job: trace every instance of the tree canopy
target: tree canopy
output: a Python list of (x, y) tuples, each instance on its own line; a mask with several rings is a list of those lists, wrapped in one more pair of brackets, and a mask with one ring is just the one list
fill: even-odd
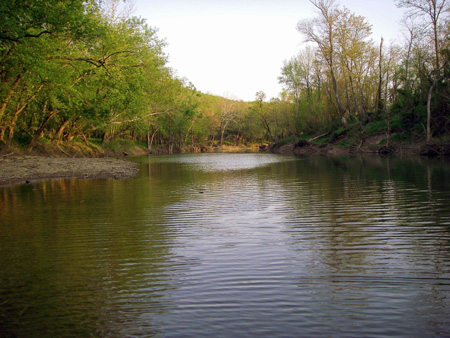
[(392, 139), (445, 137), (450, 133), (450, 6), (448, 0), (396, 0), (397, 5), (406, 9), (405, 26), (407, 39), (386, 46), (383, 39), (375, 42), (372, 38), (372, 26), (365, 18), (338, 4), (335, 0), (310, 0), (317, 14), (309, 19), (299, 21), (297, 29), (306, 46), (296, 55), (290, 57), (281, 65), (279, 81), (285, 88), (278, 98), (267, 98), (264, 92), (255, 90), (255, 101), (243, 102), (231, 97), (221, 97), (199, 92), (187, 79), (179, 79), (167, 65), (168, 58), (164, 51), (165, 41), (158, 37), (158, 31), (143, 19), (118, 11), (120, 0), (85, 1), (77, 0), (19, 1), (13, 0), (0, 2), (0, 145), (8, 147), (16, 143), (30, 149), (45, 141), (58, 145), (77, 139), (91, 146), (95, 139), (105, 143), (118, 139), (146, 141), (149, 148), (162, 147), (169, 151), (199, 151), (204, 146), (264, 142), (278, 142), (285, 139), (336, 133), (349, 128), (357, 129), (358, 142), (362, 143), (374, 133), (386, 134), (387, 143)]

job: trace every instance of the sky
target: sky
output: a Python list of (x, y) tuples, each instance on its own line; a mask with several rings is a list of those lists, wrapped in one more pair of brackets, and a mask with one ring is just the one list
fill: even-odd
[[(268, 99), (278, 97), (283, 88), (278, 80), (284, 60), (288, 60), (299, 52), (304, 46), (304, 38), (296, 29), (298, 21), (317, 16), (313, 6), (308, 0), (135, 0), (133, 15), (146, 19), (149, 25), (158, 29), (158, 37), (168, 42), (165, 51), (169, 58), (168, 66), (174, 69), (176, 76), (186, 79), (202, 92), (247, 101), (253, 101), (257, 91), (264, 91)], [(339, 0), (338, 5), (346, 7), (356, 14), (364, 16), (373, 28), (373, 40), (379, 43), (381, 35), (388, 42), (402, 37), (400, 24), (404, 10), (396, 7), (393, 0)]]

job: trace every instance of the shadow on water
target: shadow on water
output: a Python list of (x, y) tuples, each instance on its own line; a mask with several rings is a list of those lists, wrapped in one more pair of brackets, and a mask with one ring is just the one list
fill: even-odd
[[(170, 273), (166, 272), (170, 259), (170, 236), (161, 224), (162, 215), (158, 212), (161, 199), (150, 194), (136, 192), (126, 181), (58, 179), (31, 185), (16, 186), (1, 190), (0, 217), (2, 225), (0, 231), (2, 254), (0, 261), (0, 320), (2, 324), (0, 335), (39, 336), (57, 336), (69, 334), (74, 336), (107, 335), (120, 332), (136, 319), (135, 314), (146, 309), (165, 310), (158, 299), (164, 291), (173, 287), (167, 280), (171, 279)], [(136, 282), (136, 276), (156, 276), (141, 283)], [(151, 332), (149, 324), (142, 322), (140, 328)], [(147, 213), (151, 205), (151, 219)]]
[(0, 336), (11, 336), (212, 336), (272, 335), (277, 336), (315, 336), (324, 334), (349, 337), (391, 335), (408, 337), (412, 335), (429, 336), (449, 333), (450, 287), (450, 166), (444, 162), (415, 159), (395, 159), (376, 157), (288, 157), (265, 154), (198, 154), (139, 158), (141, 171), (135, 179), (122, 181), (61, 179), (0, 188)]

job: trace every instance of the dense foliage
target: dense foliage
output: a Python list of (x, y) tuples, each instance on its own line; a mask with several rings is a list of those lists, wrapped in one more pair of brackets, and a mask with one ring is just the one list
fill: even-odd
[(144, 20), (135, 17), (127, 18), (115, 17), (114, 11), (107, 11), (96, 1), (66, 0), (40, 1), (13, 1), (1, 3), (0, 56), (1, 60), (0, 79), (0, 142), (9, 144), (15, 140), (32, 148), (38, 140), (50, 140), (56, 143), (81, 138), (87, 143), (89, 138), (96, 137), (105, 141), (118, 136), (135, 138), (144, 137), (156, 128), (164, 131), (169, 140), (174, 131), (163, 125), (164, 119), (159, 120), (159, 115), (166, 114), (181, 125), (184, 117), (190, 118), (194, 105), (189, 100), (192, 91), (172, 75), (170, 69), (166, 67), (166, 58), (163, 52), (164, 42), (157, 37), (155, 29), (147, 25)]
[(358, 141), (362, 143), (374, 133), (385, 134), (387, 143), (393, 138), (410, 141), (425, 138), (429, 142), (432, 136), (440, 137), (448, 135), (450, 131), (450, 93), (449, 88), (450, 52), (450, 2), (446, 0), (397, 0), (396, 4), (407, 9), (404, 24), (408, 36), (405, 41), (387, 46), (382, 39), (378, 42), (371, 40), (372, 28), (365, 18), (353, 13), (349, 9), (337, 7), (335, 0), (310, 0), (317, 12), (316, 17), (298, 22), (298, 30), (309, 44), (304, 50), (284, 64), (280, 79), (295, 106), (295, 112), (299, 130), (304, 130), (308, 133), (333, 132), (352, 129), (358, 134)]
[(157, 35), (157, 30), (139, 18), (121, 14), (117, 11), (120, 1), (40, 0), (23, 1), (11, 0), (0, 2), (0, 144), (7, 148), (16, 143), (30, 149), (46, 141), (58, 145), (77, 139), (91, 146), (95, 139), (105, 143), (115, 139), (147, 141), (148, 147), (159, 146), (170, 151), (199, 151), (202, 147), (227, 144), (239, 145), (258, 142), (277, 142), (325, 134), (330, 136), (352, 129), (361, 143), (374, 134), (383, 134), (387, 143), (392, 139), (428, 139), (446, 136), (450, 130), (450, 8), (448, 0), (398, 0), (396, 4), (408, 10), (405, 26), (409, 36), (403, 43), (386, 46), (383, 40), (376, 42), (371, 39), (371, 25), (362, 17), (336, 5), (335, 0), (310, 0), (317, 11), (316, 18), (300, 21), (297, 28), (306, 41), (305, 48), (282, 65), (279, 81), (285, 88), (278, 98), (267, 99), (263, 92), (257, 92), (253, 103), (201, 93), (186, 80), (177, 78), (167, 64), (163, 41)]

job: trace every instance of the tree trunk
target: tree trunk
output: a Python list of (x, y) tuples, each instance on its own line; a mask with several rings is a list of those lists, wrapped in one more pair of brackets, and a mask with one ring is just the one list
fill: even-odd
[[(339, 115), (344, 122), (345, 119), (339, 96), (338, 93), (337, 80), (336, 80), (334, 72), (332, 66), (330, 66), (330, 71), (332, 78), (333, 89), (337, 107)], [(344, 126), (347, 128), (348, 126), (345, 122)]]
[(272, 140), (273, 142), (277, 142), (276, 141), (275, 137), (274, 137), (270, 127), (265, 117), (262, 117), (263, 124), (269, 136)]
[(386, 146), (389, 147), (390, 145), (391, 130), (390, 119), (390, 112), (387, 108), (386, 110), (387, 128), (387, 137)]
[(154, 143), (154, 139), (157, 134), (157, 133), (159, 129), (156, 129), (152, 134), (151, 139), (150, 137), (149, 143), (148, 150), (151, 150), (152, 144)]
[(103, 132), (102, 137), (101, 143), (103, 146), (106, 142), (107, 136), (107, 132)]
[(57, 111), (51, 111), (49, 113), (41, 124), (37, 131), (35, 133), (27, 148), (28, 151), (30, 151), (34, 146), (36, 142), (39, 138), (41, 134), (44, 130), (49, 121), (57, 114)]
[(65, 129), (69, 123), (70, 121), (70, 119), (69, 119), (65, 121), (64, 121), (60, 127), (58, 129), (55, 135), (55, 141), (60, 141), (62, 139), (62, 135)]
[(16, 79), (4, 100), (3, 101), (0, 107), (0, 118), (2, 118), (5, 113), (6, 109), (6, 108), (11, 97), (13, 96), (15, 92), (15, 88), (19, 83), (24, 73), (22, 73), (18, 75)]
[(224, 134), (227, 126), (231, 120), (226, 121), (225, 123), (221, 123), (221, 131), (220, 146), (224, 145), (223, 144), (224, 138)]
[(427, 105), (427, 117), (426, 136), (426, 141), (429, 142), (430, 142), (432, 137), (431, 132), (431, 106), (432, 94), (434, 87), (434, 82), (430, 87), (428, 92)]
[(381, 38), (380, 47), (379, 54), (380, 52), (379, 61), (379, 79), (378, 84), (377, 103), (377, 109), (378, 113), (381, 113), (382, 109), (383, 111), (382, 94), (382, 56), (383, 38)]
[(361, 113), (358, 100), (357, 95), (354, 89), (353, 78), (352, 78), (350, 70), (349, 71), (349, 77), (351, 93), (352, 95), (355, 107), (357, 119), (361, 116)]
[[(14, 130), (18, 116), (23, 111), (39, 92), (42, 89), (43, 85), (41, 84), (34, 94), (28, 98), (24, 104), (20, 107), (17, 106), (8, 128), (9, 128), (8, 143), (12, 143), (11, 142), (14, 132)], [(1, 142), (3, 139), (3, 135), (1, 135), (2, 137), (0, 140)], [(5, 106), (6, 107), (2, 107), (2, 109), (7, 107)], [(18, 102), (17, 105), (19, 104)], [(1, 119), (1, 114), (0, 117)]]
[(224, 138), (224, 134), (225, 130), (224, 127), (221, 131), (220, 144), (221, 147), (223, 144)]

